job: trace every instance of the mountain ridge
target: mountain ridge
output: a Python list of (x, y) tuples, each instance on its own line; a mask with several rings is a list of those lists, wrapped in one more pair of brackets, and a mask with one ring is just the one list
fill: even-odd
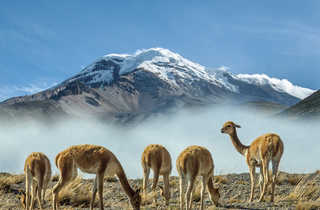
[[(265, 101), (289, 106), (298, 102), (301, 96), (311, 94), (313, 90), (295, 86), (288, 81), (271, 78), (266, 75), (235, 75), (223, 69), (209, 69), (199, 64), (193, 62), (169, 50), (161, 48), (151, 48), (146, 50), (141, 50), (132, 55), (124, 54), (111, 54), (101, 57), (74, 76), (51, 88), (32, 95), (12, 98), (0, 103), (0, 113), (7, 112), (9, 116), (20, 114), (32, 115), (40, 107), (33, 105), (38, 102), (46, 105), (40, 109), (40, 115), (50, 115), (52, 109), (56, 115), (85, 116), (95, 116), (113, 121), (127, 121), (137, 117), (143, 119), (154, 114), (163, 113), (183, 107), (188, 107), (229, 103), (237, 104), (253, 101)], [(28, 110), (25, 114), (22, 110)]]

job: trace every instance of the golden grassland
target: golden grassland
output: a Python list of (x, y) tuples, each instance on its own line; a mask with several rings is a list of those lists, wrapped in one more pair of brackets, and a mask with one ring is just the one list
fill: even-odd
[[(269, 196), (266, 196), (265, 201), (260, 203), (256, 202), (250, 203), (247, 202), (250, 191), (249, 175), (247, 173), (239, 174), (231, 174), (215, 176), (214, 181), (216, 186), (219, 186), (221, 197), (219, 207), (215, 207), (209, 200), (208, 195), (205, 195), (205, 203), (206, 209), (262, 209), (266, 208), (285, 209), (296, 209), (303, 210), (320, 209), (320, 171), (309, 174), (290, 174), (282, 172), (279, 173), (277, 181), (275, 203), (269, 202)], [(60, 192), (59, 197), (59, 204), (62, 209), (89, 209), (93, 180), (83, 179), (82, 177), (78, 177)], [(22, 206), (19, 200), (19, 196), (24, 187), (25, 178), (22, 174), (17, 175), (5, 173), (0, 173), (0, 209), (21, 209)], [(103, 198), (105, 209), (130, 209), (128, 199), (123, 192), (117, 179), (112, 177), (105, 177)], [(143, 197), (142, 209), (179, 209), (179, 182), (178, 177), (170, 177), (171, 198), (169, 207), (164, 206), (164, 200), (160, 195), (159, 190), (152, 192), (149, 191), (146, 197)], [(46, 192), (46, 202), (44, 206), (45, 209), (51, 209), (52, 196), (51, 189), (58, 180), (58, 175), (54, 175), (49, 187)], [(198, 179), (193, 192), (192, 200), (194, 201), (194, 207), (199, 207), (201, 185)], [(142, 179), (128, 180), (133, 188), (139, 188), (142, 184)], [(255, 200), (259, 195), (259, 186), (255, 187)], [(96, 199), (95, 206), (98, 207), (98, 199)], [(163, 185), (161, 179), (159, 185)]]

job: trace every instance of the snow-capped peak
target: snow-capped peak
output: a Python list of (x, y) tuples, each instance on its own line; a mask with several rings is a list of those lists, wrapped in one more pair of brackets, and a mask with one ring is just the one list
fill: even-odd
[(301, 99), (305, 98), (310, 95), (315, 91), (310, 89), (301, 87), (294, 85), (289, 81), (287, 79), (283, 79), (273, 78), (268, 76), (264, 74), (251, 74), (253, 75), (247, 74), (240, 74), (236, 75), (236, 77), (241, 80), (258, 86), (269, 85), (274, 89), (278, 91), (279, 92), (284, 92)]
[[(152, 48), (148, 49), (145, 49), (136, 51), (136, 53), (132, 55), (127, 57), (126, 61), (124, 62), (120, 71), (120, 74), (123, 74), (128, 73), (133, 70), (137, 68), (151, 67), (150, 66), (150, 64), (166, 64), (175, 65), (188, 68), (197, 71), (204, 71), (204, 67), (199, 64), (194, 63), (184, 58), (178, 54), (171, 51), (167, 49), (161, 48)], [(161, 70), (165, 70), (163, 69), (159, 69), (158, 69), (153, 68), (148, 70), (152, 70), (157, 72), (158, 73), (162, 73), (158, 71)]]
[[(205, 68), (199, 64), (189, 61), (178, 54), (163, 48), (150, 48), (136, 51), (133, 55), (123, 54), (110, 54), (106, 55), (87, 67), (71, 80), (78, 79), (90, 76), (90, 80), (86, 80), (86, 83), (90, 84), (102, 82), (110, 83), (113, 79), (113, 72), (117, 67), (118, 74), (122, 75), (130, 73), (135, 70), (139, 69), (143, 69), (158, 75), (159, 78), (167, 82), (172, 86), (177, 86), (176, 81), (178, 77), (183, 80), (199, 80), (199, 78), (214, 82), (216, 82), (214, 78), (210, 77), (205, 70)], [(105, 65), (102, 68), (103, 62), (112, 62), (114, 65)]]
[(196, 81), (205, 81), (209, 83), (232, 92), (241, 94), (239, 82), (245, 83), (257, 88), (260, 88), (267, 85), (277, 92), (280, 93), (285, 93), (298, 98), (302, 99), (312, 94), (314, 90), (309, 89), (297, 86), (285, 79), (272, 78), (264, 74), (238, 74), (238, 75), (230, 73), (230, 67), (226, 66), (222, 66), (215, 69), (206, 68), (183, 57), (182, 56), (167, 49), (161, 48), (152, 48), (139, 50), (132, 54), (109, 54), (102, 57), (92, 64), (87, 67), (77, 75), (68, 81), (79, 79), (90, 85), (93, 84), (107, 84), (113, 81), (115, 75), (121, 76), (137, 70), (147, 71), (152, 73), (172, 87), (176, 89), (181, 89), (181, 84), (187, 84), (192, 85)]

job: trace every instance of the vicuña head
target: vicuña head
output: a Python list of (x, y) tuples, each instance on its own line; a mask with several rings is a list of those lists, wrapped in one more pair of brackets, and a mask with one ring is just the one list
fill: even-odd
[[(231, 121), (225, 122), (221, 130), (221, 132), (229, 135), (233, 145), (239, 153), (245, 156), (247, 164), (249, 168), (250, 177), (251, 183), (251, 192), (249, 202), (253, 201), (254, 189), (254, 178), (256, 166), (260, 168), (260, 182), (259, 180), (260, 190), (261, 194), (259, 200), (261, 202), (265, 194), (268, 183), (271, 181), (271, 201), (274, 202), (274, 193), (275, 183), (277, 175), (279, 165), (283, 152), (283, 143), (281, 139), (278, 135), (273, 133), (265, 134), (257, 138), (248, 146), (242, 144), (238, 137), (236, 128), (241, 128), (241, 126)], [(272, 162), (272, 181), (269, 175), (268, 170), (269, 162)]]
[(221, 130), (221, 133), (225, 133), (231, 135), (235, 133), (236, 132), (236, 128), (241, 128), (241, 126), (236, 124), (235, 123), (231, 121), (227, 121), (226, 124), (225, 122)]

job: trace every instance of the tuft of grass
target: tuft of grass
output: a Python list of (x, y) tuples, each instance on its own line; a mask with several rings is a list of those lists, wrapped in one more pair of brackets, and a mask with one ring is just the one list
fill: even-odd
[[(79, 177), (78, 177), (60, 191), (58, 195), (59, 203), (60, 205), (64, 206), (66, 205), (74, 207), (89, 208), (92, 195), (91, 187), (92, 189), (92, 184), (88, 183), (83, 183), (81, 178)], [(94, 205), (94, 206), (98, 206), (98, 202), (96, 198)], [(51, 200), (51, 196), (47, 195), (50, 197), (47, 199)]]
[(157, 191), (152, 191), (150, 192), (145, 195), (144, 194), (143, 192), (141, 195), (142, 205), (148, 205), (153, 203), (154, 199), (158, 196), (159, 192)]
[[(303, 177), (300, 180), (292, 192), (286, 197), (281, 200), (296, 201), (312, 202), (316, 201), (319, 202), (320, 200), (320, 173), (316, 172), (317, 173), (310, 174)], [(304, 204), (307, 205), (307, 204), (308, 203)]]
[(301, 202), (300, 200), (296, 206), (296, 210), (313, 210), (320, 209), (320, 201), (314, 201)]
[(14, 190), (12, 189), (12, 185), (18, 184), (22, 183), (25, 179), (25, 178), (24, 174), (17, 175), (13, 175), (6, 173), (1, 173), (0, 176), (0, 191), (2, 191), (6, 193), (15, 193), (16, 195), (16, 190)]
[(236, 184), (239, 185), (245, 185), (250, 184), (246, 181), (244, 180), (240, 180), (236, 181)]
[(227, 184), (231, 181), (225, 176), (220, 176), (222, 175), (218, 176), (214, 176), (214, 182), (218, 184)]
[(227, 203), (233, 204), (234, 203), (240, 203), (244, 202), (240, 200), (241, 194), (242, 193), (239, 193), (235, 195), (234, 196), (227, 200)]
[(304, 175), (294, 174), (289, 174), (282, 172), (280, 172), (277, 177), (276, 183), (277, 185), (281, 185), (290, 184), (290, 185), (295, 186), (302, 180), (303, 176)]
[(109, 182), (118, 182), (118, 179), (117, 178), (113, 176), (114, 177), (106, 177), (105, 176), (104, 181)]

